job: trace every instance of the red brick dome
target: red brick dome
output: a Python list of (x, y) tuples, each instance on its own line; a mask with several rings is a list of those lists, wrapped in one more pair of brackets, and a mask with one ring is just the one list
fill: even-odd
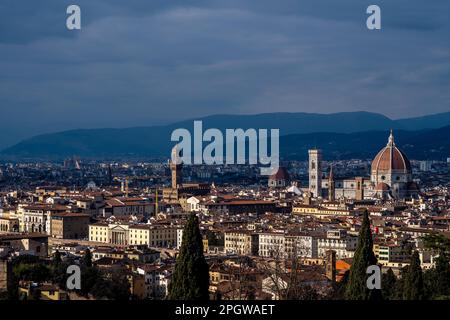
[(289, 175), (285, 167), (279, 167), (276, 173), (272, 174), (269, 178), (269, 180), (289, 180)]
[(388, 172), (393, 171), (398, 172), (411, 173), (411, 165), (408, 159), (404, 153), (396, 146), (394, 142), (394, 138), (392, 132), (391, 132), (388, 143), (376, 156), (372, 161), (371, 170), (373, 174), (375, 174), (380, 171), (384, 172)]

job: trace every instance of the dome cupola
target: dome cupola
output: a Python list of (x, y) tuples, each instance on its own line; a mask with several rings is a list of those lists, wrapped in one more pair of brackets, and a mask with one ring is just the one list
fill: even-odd
[(397, 147), (395, 143), (393, 134), (391, 130), (387, 145), (380, 151), (372, 161), (371, 170), (372, 175), (376, 175), (380, 173), (411, 173), (411, 166), (410, 162), (405, 154)]

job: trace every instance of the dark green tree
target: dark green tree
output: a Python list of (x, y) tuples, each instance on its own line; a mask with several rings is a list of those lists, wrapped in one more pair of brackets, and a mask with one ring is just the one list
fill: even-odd
[(172, 300), (209, 300), (209, 268), (203, 254), (203, 250), (202, 237), (200, 233), (198, 217), (193, 214), (189, 217), (184, 229), (183, 234), (182, 243), (170, 284), (169, 285), (169, 293), (168, 298)]
[(400, 274), (396, 281), (395, 288), (394, 300), (403, 300), (403, 294), (404, 284), (406, 276), (408, 270), (408, 266), (404, 266), (404, 267), (400, 269)]
[(81, 269), (81, 288), (80, 293), (84, 296), (88, 296), (88, 294), (93, 292), (91, 292), (94, 286), (103, 279), (103, 276), (99, 269), (95, 266), (91, 267), (84, 267), (84, 265)]
[(130, 283), (127, 278), (124, 270), (118, 270), (113, 272), (107, 276), (100, 275), (96, 280), (89, 292), (97, 299), (122, 300), (129, 300), (131, 296), (130, 291)]
[(349, 300), (375, 300), (381, 298), (381, 290), (374, 289), (372, 290), (367, 287), (367, 282), (368, 276), (367, 271), (367, 267), (371, 265), (376, 265), (377, 261), (373, 251), (373, 242), (368, 211), (366, 210), (363, 215), (363, 219), (359, 235), (357, 247), (355, 252), (350, 270), (348, 281), (345, 290), (345, 297)]
[(423, 237), (425, 247), (433, 250), (433, 252), (438, 254), (438, 257), (435, 262), (435, 267), (424, 272), (424, 280), (425, 297), (433, 299), (448, 300), (450, 299), (450, 238), (447, 237), (441, 234), (431, 234)]
[(425, 296), (434, 299), (450, 299), (450, 266), (449, 262), (445, 257), (441, 255), (436, 260), (434, 268), (424, 272), (424, 278)]
[(443, 236), (445, 235), (439, 234), (431, 234), (423, 237), (424, 243), (426, 247), (434, 250), (439, 253), (440, 256), (444, 256), (445, 258), (449, 259), (450, 255), (450, 238)]
[(22, 263), (13, 267), (13, 271), (14, 277), (20, 280), (32, 281), (39, 282), (50, 280), (52, 275), (51, 271), (49, 267), (43, 264), (28, 264)]
[(403, 282), (403, 300), (422, 300), (424, 297), (424, 290), (423, 277), (422, 270), (420, 264), (419, 254), (416, 250), (412, 255), (410, 264), (408, 268)]
[(60, 252), (57, 250), (56, 250), (53, 256), (53, 260), (52, 261), (54, 267), (55, 265), (55, 267), (61, 264), (62, 261)]
[(41, 291), (37, 288), (36, 288), (31, 291), (31, 299), (34, 300), (40, 300), (41, 298)]
[(441, 255), (436, 260), (436, 264), (434, 269), (435, 275), (435, 283), (434, 294), (437, 296), (448, 296), (450, 293), (450, 266), (449, 262), (447, 258)]
[(62, 262), (52, 267), (52, 279), (53, 283), (58, 284), (61, 288), (65, 288), (68, 276), (69, 276), (66, 272), (70, 264), (66, 262)]
[(396, 287), (397, 279), (393, 272), (391, 268), (389, 268), (387, 272), (382, 275), (382, 287), (381, 285), (382, 291), (382, 295), (384, 299), (389, 300), (396, 300)]
[(131, 296), (130, 287), (130, 283), (127, 277), (124, 273), (125, 272), (115, 272), (112, 274), (111, 281), (111, 286), (113, 293), (111, 299), (116, 300), (129, 300)]
[(92, 267), (92, 256), (91, 252), (89, 248), (87, 248), (84, 254), (83, 261), (84, 266), (88, 267), (88, 268)]

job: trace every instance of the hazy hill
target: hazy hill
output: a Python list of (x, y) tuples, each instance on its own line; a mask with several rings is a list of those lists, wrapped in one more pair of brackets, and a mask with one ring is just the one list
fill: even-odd
[[(389, 133), (388, 131), (369, 131), (348, 134), (336, 133), (297, 134), (285, 136), (280, 138), (280, 152), (283, 157), (289, 159), (306, 160), (308, 155), (308, 149), (314, 148), (318, 148), (322, 149), (326, 159), (350, 159), (355, 158), (368, 159), (372, 159), (380, 149), (387, 144)], [(394, 133), (396, 145), (411, 159), (423, 160), (428, 159), (443, 160), (450, 156), (450, 125), (439, 129), (415, 131), (406, 131), (398, 130)]]
[(438, 128), (450, 125), (450, 112), (445, 112), (447, 113), (442, 113), (430, 115), (419, 117), (404, 119), (394, 121), (399, 125), (399, 128), (410, 130), (417, 130), (429, 128)]
[[(387, 139), (385, 131), (391, 128), (396, 129), (419, 129), (440, 127), (443, 122), (450, 126), (450, 113), (416, 118), (397, 120), (392, 120), (380, 114), (364, 112), (349, 112), (330, 114), (298, 113), (276, 113), (252, 115), (217, 115), (197, 119), (203, 121), (203, 129), (216, 128), (223, 130), (227, 128), (280, 128), (280, 133), (283, 137), (281, 145), (286, 155), (301, 154), (311, 146), (317, 146), (329, 151), (339, 157), (343, 156), (347, 157), (353, 154), (364, 154), (365, 150), (369, 151)], [(193, 121), (189, 120), (165, 126), (144, 127), (117, 129), (93, 129), (73, 130), (36, 136), (25, 140), (1, 152), (2, 157), (31, 158), (61, 158), (73, 155), (84, 157), (168, 157), (171, 146), (170, 137), (173, 130), (177, 128), (185, 128), (192, 131)], [(409, 148), (417, 155), (424, 154), (427, 145), (431, 140), (446, 144), (439, 135), (432, 130), (427, 132), (398, 132), (399, 140)], [(432, 153), (433, 157), (442, 157), (446, 151), (445, 146), (433, 145), (438, 151)], [(448, 132), (443, 129), (445, 133), (448, 138)], [(417, 135), (416, 141), (412, 138)]]

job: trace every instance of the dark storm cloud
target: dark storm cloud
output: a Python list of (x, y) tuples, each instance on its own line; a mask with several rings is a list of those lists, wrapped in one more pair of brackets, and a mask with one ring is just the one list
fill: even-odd
[[(146, 125), (216, 113), (250, 113), (284, 111), (328, 112), (362, 110), (380, 112), (393, 117), (403, 117), (449, 110), (450, 32), (448, 18), (450, 3), (444, 0), (435, 0), (430, 3), (418, 0), (372, 1), (382, 8), (382, 32), (370, 32), (365, 27), (366, 9), (372, 2), (356, 0), (321, 0), (317, 1), (281, 0), (212, 0), (208, 1), (166, 0), (70, 0), (38, 1), (4, 0), (0, 4), (0, 112), (4, 121), (0, 130), (0, 147), (33, 134), (82, 127), (117, 127)], [(70, 4), (79, 4), (82, 10), (82, 31), (71, 32), (65, 29), (66, 7)]]

